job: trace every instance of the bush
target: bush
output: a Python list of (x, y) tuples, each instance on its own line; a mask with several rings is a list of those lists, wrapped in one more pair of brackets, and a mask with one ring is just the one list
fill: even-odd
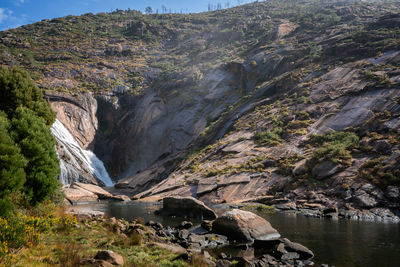
[(325, 160), (329, 160), (335, 163), (339, 163), (339, 161), (344, 160), (348, 160), (352, 158), (351, 154), (351, 150), (359, 147), (359, 137), (355, 133), (351, 132), (336, 132), (330, 131), (322, 135), (313, 135), (310, 139), (310, 143), (314, 146), (318, 146), (318, 149), (314, 150), (312, 160), (314, 162), (320, 162)]
[(257, 144), (262, 144), (270, 146), (276, 146), (280, 144), (283, 141), (280, 135), (284, 132), (283, 131), (281, 128), (277, 128), (277, 129), (270, 131), (266, 131), (260, 132), (255, 134), (253, 138)]
[(359, 172), (361, 177), (368, 180), (376, 185), (381, 188), (385, 189), (388, 185), (400, 186), (400, 171), (398, 167), (400, 163), (398, 159), (395, 163), (386, 162), (387, 157), (378, 157), (380, 158), (373, 159), (368, 161), (362, 165)]
[(37, 243), (40, 239), (40, 233), (47, 231), (52, 227), (56, 227), (56, 229), (63, 230), (69, 229), (77, 223), (76, 217), (71, 215), (63, 216), (54, 216), (50, 214), (37, 217), (18, 214), (7, 218), (0, 218), (0, 257), (19, 249), (24, 246), (30, 247)]

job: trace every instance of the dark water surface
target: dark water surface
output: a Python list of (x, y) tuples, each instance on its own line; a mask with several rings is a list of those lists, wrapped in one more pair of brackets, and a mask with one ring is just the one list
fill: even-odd
[[(280, 213), (274, 213), (272, 214), (259, 214), (266, 219), (285, 237), (292, 241), (300, 243), (311, 249), (316, 256), (313, 261), (317, 263), (325, 263), (336, 266), (354, 266), (367, 267), (371, 266), (382, 267), (400, 267), (400, 224), (388, 223), (354, 221), (308, 218), (300, 215)], [(141, 217), (146, 221), (151, 220), (159, 222), (164, 225), (175, 226), (179, 224), (185, 218), (173, 217), (164, 217), (155, 215), (154, 211), (160, 208), (160, 205), (149, 203), (138, 203), (134, 202), (126, 203), (111, 202), (107, 203), (92, 204), (75, 207), (83, 209), (88, 208), (93, 210), (102, 211), (108, 215), (114, 217), (129, 220)]]

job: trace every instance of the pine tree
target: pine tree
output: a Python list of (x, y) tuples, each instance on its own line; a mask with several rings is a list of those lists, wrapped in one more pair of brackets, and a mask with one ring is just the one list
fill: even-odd
[(20, 190), (25, 182), (25, 173), (24, 168), (26, 165), (26, 161), (20, 153), (20, 149), (14, 142), (9, 133), (10, 124), (8, 119), (4, 112), (0, 112), (0, 216), (4, 216), (11, 210), (13, 205), (9, 199), (9, 197), (11, 194)]
[(44, 119), (38, 116), (32, 111), (24, 107), (18, 107), (11, 122), (11, 136), (21, 149), (22, 154), (28, 163), (25, 169), (26, 177), (26, 181), (24, 185), (24, 190), (27, 200), (33, 205), (49, 198), (57, 188), (58, 184), (57, 178), (60, 171), (58, 158), (55, 149), (55, 141)]
[(36, 115), (45, 119), (47, 125), (51, 125), (55, 119), (55, 114), (48, 103), (43, 98), (42, 92), (39, 89), (30, 78), (28, 73), (18, 68), (12, 68), (0, 67), (0, 109), (4, 111), (11, 120), (16, 109), (21, 106), (26, 107), (34, 111)]

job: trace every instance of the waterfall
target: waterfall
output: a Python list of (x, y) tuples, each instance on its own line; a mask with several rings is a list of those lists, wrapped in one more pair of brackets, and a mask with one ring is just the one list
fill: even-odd
[(83, 180), (81, 172), (90, 174), (102, 182), (107, 186), (112, 186), (114, 185), (102, 161), (91, 151), (82, 149), (68, 130), (57, 118), (55, 122), (51, 127), (51, 131), (57, 142), (63, 150), (64, 156), (62, 156), (58, 153), (60, 160), (60, 165), (61, 173), (59, 179), (64, 184), (68, 184), (75, 181), (79, 181)]

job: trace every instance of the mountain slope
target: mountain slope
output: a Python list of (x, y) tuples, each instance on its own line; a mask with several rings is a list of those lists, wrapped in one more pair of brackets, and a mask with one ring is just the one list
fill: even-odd
[(190, 195), (217, 202), (250, 199), (281, 199), (293, 206), (306, 202), (341, 207), (373, 208), (383, 206), (398, 212), (399, 188), (399, 162), (398, 153), (400, 58), (400, 23), (399, 2), (305, 1), (272, 1), (255, 3), (221, 11), (196, 14), (143, 15), (134, 11), (119, 11), (108, 14), (73, 16), (38, 23), (0, 33), (1, 64), (22, 66), (30, 71), (38, 85), (43, 88), (62, 122), (82, 147), (91, 149), (103, 160), (112, 177), (118, 181), (117, 187), (124, 188), (139, 198), (148, 197), (158, 198), (170, 194)]

